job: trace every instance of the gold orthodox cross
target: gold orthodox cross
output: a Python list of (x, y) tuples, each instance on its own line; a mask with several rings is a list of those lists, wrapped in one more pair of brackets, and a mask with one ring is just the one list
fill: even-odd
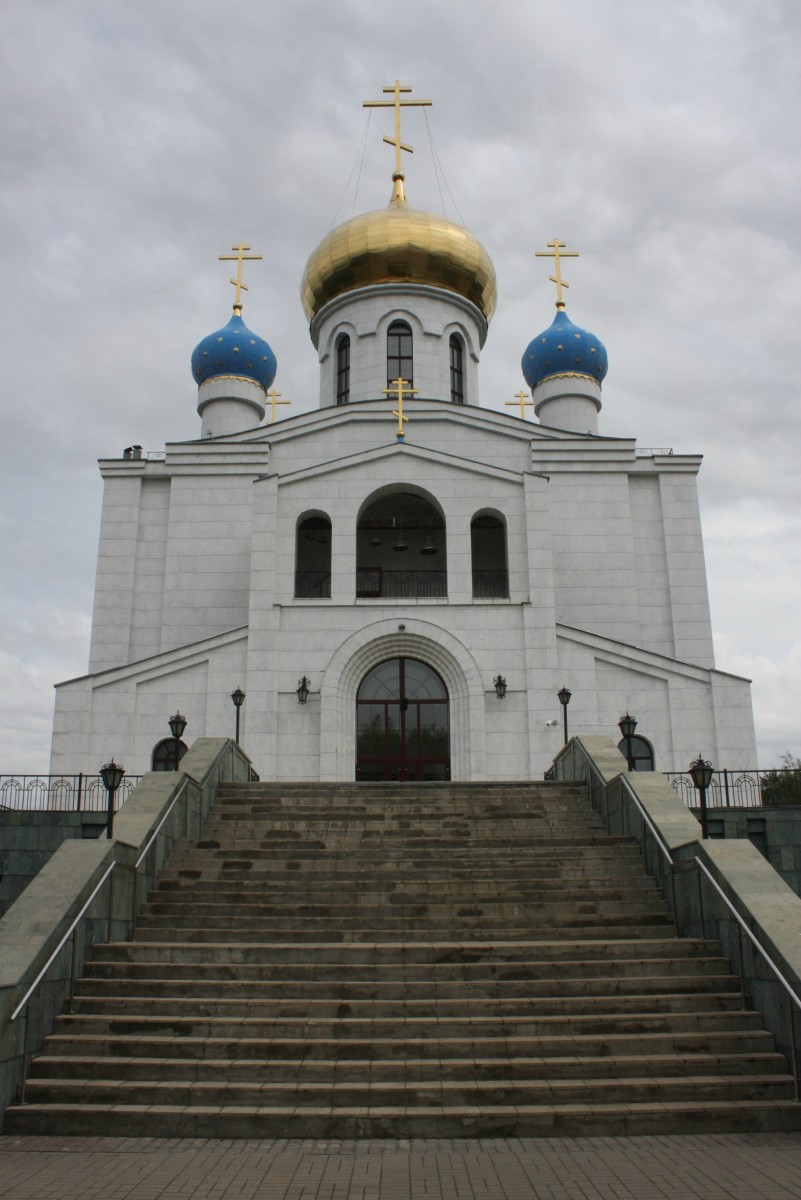
[(520, 409), (520, 420), (525, 419), (525, 408), (528, 406), (534, 406), (534, 400), (528, 398), (528, 393), (521, 391), (515, 394), (515, 399), (510, 401), (505, 402), (507, 406), (514, 405), (519, 405)]
[(287, 400), (279, 399), (282, 394), (273, 389), (267, 393), (268, 402), (271, 406), (270, 424), (274, 423), (276, 418), (276, 407), (280, 405), (289, 405), (293, 402)]
[(234, 313), (240, 316), (242, 307), (240, 292), (249, 290), (247, 285), (242, 281), (242, 267), (244, 261), (261, 261), (263, 256), (250, 254), (245, 254), (252, 248), (241, 243), (237, 246), (232, 247), (234, 254), (217, 256), (220, 261), (237, 261), (237, 271), (236, 278), (232, 278), (228, 281), (237, 288), (234, 305)]
[(555, 261), (555, 275), (550, 275), (549, 279), (557, 285), (557, 296), (556, 307), (563, 310), (565, 306), (561, 289), (570, 287), (561, 277), (561, 259), (565, 257), (579, 257), (579, 252), (565, 251), (566, 243), (560, 242), (557, 238), (546, 244), (551, 249), (541, 252), (535, 251), (535, 257), (552, 257)]
[(371, 101), (363, 102), (363, 107), (391, 107), (395, 109), (395, 138), (384, 135), (384, 142), (395, 147), (396, 155), (395, 174), (401, 174), (401, 150), (413, 153), (413, 147), (402, 142), (400, 134), (401, 108), (415, 106), (432, 106), (432, 100), (401, 100), (401, 94), (412, 92), (411, 86), (402, 86), (397, 79), (392, 87), (383, 87), (383, 93), (393, 93), (393, 100)]
[(404, 422), (409, 420), (408, 416), (404, 416), (403, 409), (404, 387), (408, 396), (416, 395), (418, 390), (411, 387), (406, 380), (399, 378), (393, 380), (391, 386), (381, 390), (385, 395), (397, 395), (398, 409), (393, 411), (392, 415), (398, 418), (397, 438), (401, 440), (405, 437), (403, 426)]

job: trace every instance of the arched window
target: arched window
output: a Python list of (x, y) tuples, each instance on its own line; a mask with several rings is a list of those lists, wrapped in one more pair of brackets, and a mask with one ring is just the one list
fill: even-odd
[(387, 335), (387, 382), (389, 387), (397, 378), (404, 379), (408, 384), (413, 385), (413, 342), (411, 329), (407, 323), (402, 321), (393, 321), (389, 327)]
[(350, 337), (344, 333), (338, 339), (336, 345), (336, 405), (343, 405), (349, 403), (350, 385)]
[(328, 517), (323, 514), (305, 517), (297, 526), (296, 545), (295, 598), (331, 598), (331, 523)]
[(432, 497), (398, 489), (381, 493), (365, 503), (358, 516), (356, 546), (356, 596), (363, 599), (442, 598), (447, 597), (447, 558), (446, 525), (443, 514)]
[[(176, 740), (172, 737), (164, 739), (157, 743), (152, 752), (151, 771), (174, 771), (176, 767)], [(182, 741), (178, 741), (178, 763), (187, 751), (187, 745)]]
[(474, 599), (499, 599), (509, 596), (505, 524), (498, 517), (484, 513), (474, 517), (471, 523), (471, 544), (473, 595)]
[[(654, 752), (651, 743), (646, 739), (638, 735), (633, 735), (630, 740), (631, 746), (631, 757), (634, 771), (653, 771), (655, 764)], [(627, 759), (627, 739), (623, 738), (618, 742), (618, 750)]]
[(451, 402), (464, 405), (464, 349), (462, 341), (456, 334), (452, 334), (449, 341), (450, 353), (450, 380)]

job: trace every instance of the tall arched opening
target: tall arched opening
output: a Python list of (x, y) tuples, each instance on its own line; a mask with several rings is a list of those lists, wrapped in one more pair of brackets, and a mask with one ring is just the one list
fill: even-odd
[(374, 667), (363, 677), (357, 693), (356, 708), (356, 779), (362, 781), (444, 781), (450, 779), (450, 730), (448, 690), (440, 675), (423, 661), (414, 658), (398, 657), (385, 660)]

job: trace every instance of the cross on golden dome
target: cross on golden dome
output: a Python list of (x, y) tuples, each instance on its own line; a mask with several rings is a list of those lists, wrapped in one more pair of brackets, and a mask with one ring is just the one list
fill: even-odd
[(535, 257), (552, 257), (555, 261), (555, 275), (549, 275), (550, 281), (555, 283), (557, 288), (557, 298), (556, 305), (557, 309), (564, 309), (565, 305), (561, 289), (569, 287), (568, 283), (561, 278), (561, 259), (565, 257), (579, 257), (579, 252), (565, 250), (566, 243), (555, 239), (547, 243), (549, 250), (535, 252)]
[(235, 315), (241, 315), (242, 306), (240, 292), (249, 290), (247, 285), (242, 280), (242, 267), (244, 261), (261, 261), (263, 256), (244, 253), (252, 248), (241, 243), (231, 248), (235, 253), (228, 255), (219, 255), (218, 260), (223, 261), (237, 261), (237, 271), (236, 278), (232, 278), (228, 281), (237, 289), (233, 308)]
[(383, 92), (393, 94), (393, 100), (369, 101), (363, 102), (363, 107), (390, 107), (395, 109), (395, 134), (394, 139), (384, 135), (383, 141), (395, 147), (395, 171), (393, 177), (396, 181), (404, 179), (401, 169), (401, 151), (413, 153), (413, 147), (401, 141), (401, 107), (432, 106), (431, 100), (401, 99), (401, 94), (412, 92), (411, 86), (401, 85), (397, 79), (392, 86), (382, 88)]

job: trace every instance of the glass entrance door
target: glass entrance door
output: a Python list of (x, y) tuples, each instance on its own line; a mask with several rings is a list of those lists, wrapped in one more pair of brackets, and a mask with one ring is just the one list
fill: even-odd
[(409, 658), (395, 658), (381, 663), (370, 671), (362, 681), (357, 696), (357, 726), (356, 779), (364, 781), (443, 781), (450, 779), (449, 732), (449, 705), (447, 689), (439, 675), (423, 661)]

